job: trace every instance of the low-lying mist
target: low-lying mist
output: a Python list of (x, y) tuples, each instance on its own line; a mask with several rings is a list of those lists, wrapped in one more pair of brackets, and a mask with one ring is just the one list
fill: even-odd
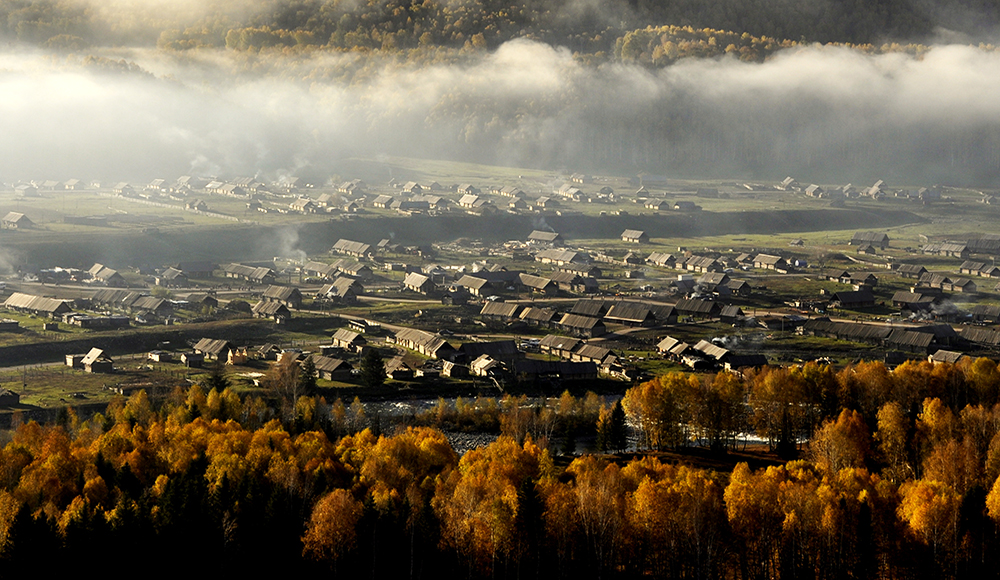
[(793, 173), (799, 180), (833, 183), (884, 178), (895, 184), (941, 183), (990, 187), (1000, 178), (1000, 52), (965, 46), (936, 46), (919, 58), (900, 52), (871, 56), (846, 48), (816, 46), (786, 50), (762, 63), (745, 63), (734, 58), (686, 59), (659, 70), (621, 64), (585, 65), (564, 49), (519, 39), (488, 53), (464, 54), (448, 62), (411, 64), (397, 56), (330, 52), (257, 54), (218, 50), (174, 52), (151, 49), (110, 49), (96, 57), (56, 56), (36, 51), (0, 56), (0, 114), (6, 138), (0, 145), (0, 180), (57, 179), (143, 180), (184, 175), (332, 175), (344, 158), (386, 154), (596, 172), (647, 172), (689, 177), (733, 177), (777, 179)]

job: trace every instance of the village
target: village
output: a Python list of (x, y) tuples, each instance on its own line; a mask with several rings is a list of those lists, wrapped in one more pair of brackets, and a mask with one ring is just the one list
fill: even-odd
[[(88, 232), (155, 236), (222, 222), (251, 230), (306, 222), (334, 241), (318, 252), (298, 250), (268, 259), (226, 251), (174, 256), (170, 262), (13, 260), (3, 285), (0, 330), (0, 380), (5, 388), (0, 406), (52, 406), (64, 403), (75, 388), (71, 380), (63, 396), (33, 394), (31, 381), (19, 379), (17, 367), (63, 365), (72, 373), (113, 375), (101, 384), (118, 392), (150, 387), (149, 377), (123, 370), (170, 369), (162, 388), (222, 363), (253, 389), (267, 369), (289, 361), (314, 367), (320, 389), (364, 394), (363, 361), (373, 350), (381, 361), (389, 391), (406, 397), (485, 392), (526, 392), (555, 395), (565, 388), (620, 393), (634, 383), (673, 370), (700, 372), (733, 371), (819, 360), (838, 365), (860, 360), (956, 362), (963, 357), (995, 356), (1000, 345), (1000, 269), (995, 264), (1000, 237), (988, 230), (994, 195), (942, 187), (891, 189), (881, 180), (868, 187), (802, 185), (790, 177), (775, 183), (693, 183), (649, 175), (621, 178), (576, 175), (506, 177), (504, 185), (349, 179), (314, 183), (295, 178), (268, 183), (254, 179), (156, 179), (144, 185), (46, 181), (14, 184), (1, 198), (0, 246), (15, 248), (35, 238), (62, 240)], [(433, 223), (462, 220), (483, 235), (454, 238), (435, 231), (411, 238), (383, 231), (387, 219)], [(984, 228), (949, 237), (938, 216), (957, 213), (978, 211)], [(734, 222), (741, 215), (750, 226), (706, 235), (677, 234), (684, 227)], [(817, 222), (775, 227), (764, 218), (774, 215)]]

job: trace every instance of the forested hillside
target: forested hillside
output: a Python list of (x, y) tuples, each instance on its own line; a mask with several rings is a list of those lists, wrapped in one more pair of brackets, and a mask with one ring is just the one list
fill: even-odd
[(647, 0), (530, 0), (524, 3), (499, 0), (277, 0), (162, 4), (153, 2), (89, 2), (85, 0), (5, 0), (0, 3), (0, 28), (12, 39), (50, 47), (80, 48), (92, 45), (157, 45), (170, 48), (223, 47), (243, 50), (265, 46), (317, 45), (343, 49), (360, 48), (403, 49), (423, 46), (462, 47), (495, 47), (514, 38), (528, 38), (592, 53), (611, 50), (616, 40), (631, 30), (660, 25), (689, 26), (810, 42), (880, 43), (884, 41), (927, 41), (941, 28), (978, 37), (992, 32), (1000, 19), (1000, 3), (995, 1), (949, 0), (931, 4), (910, 0), (820, 0), (808, 3), (785, 0), (676, 0), (664, 3)]
[[(193, 386), (154, 403), (141, 391), (83, 422), (69, 410), (56, 425), (22, 424), (0, 451), (0, 577), (19, 577), (43, 566), (48, 574), (68, 573), (115, 546), (115, 564), (131, 570), (153, 565), (152, 575), (330, 572), (344, 578), (723, 578), (753, 580), (783, 578), (991, 578), (1000, 570), (1000, 372), (993, 361), (981, 359), (953, 365), (911, 361), (891, 371), (880, 363), (862, 363), (839, 370), (813, 363), (790, 369), (769, 368), (748, 376), (671, 374), (629, 389), (620, 406), (603, 403), (594, 395), (534, 401), (521, 397), (444, 401), (391, 433), (375, 434), (382, 422), (369, 420), (360, 402), (329, 404), (318, 396), (240, 397), (228, 388)], [(739, 445), (740, 433), (751, 429), (797, 460), (753, 471), (745, 462), (723, 473), (634, 454), (573, 456), (574, 434), (597, 433), (601, 448), (622, 449), (626, 416), (636, 430), (638, 450), (676, 450), (707, 442), (718, 458)], [(458, 456), (438, 427), (453, 432), (470, 430), (501, 434), (495, 442)]]

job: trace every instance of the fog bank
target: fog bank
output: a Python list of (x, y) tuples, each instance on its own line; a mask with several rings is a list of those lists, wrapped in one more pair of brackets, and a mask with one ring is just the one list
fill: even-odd
[(567, 50), (529, 41), (512, 41), (490, 53), (464, 58), (457, 64), (406, 65), (385, 57), (318, 52), (310, 55), (248, 54), (220, 51), (174, 53), (152, 50), (110, 52), (97, 59), (55, 57), (39, 52), (0, 56), (0, 117), (6, 138), (0, 145), (0, 180), (63, 179), (141, 180), (186, 174), (231, 175), (333, 174), (342, 158), (386, 154), (600, 172), (648, 172), (690, 177), (778, 178), (790, 173), (815, 182), (861, 182), (876, 177), (907, 183), (937, 182), (988, 187), (998, 184), (1000, 161), (1000, 55), (996, 52), (956, 45), (934, 47), (920, 59), (901, 53), (870, 56), (849, 49), (817, 46), (787, 50), (763, 63), (745, 63), (731, 58), (682, 60), (661, 70), (616, 64), (585, 66)]

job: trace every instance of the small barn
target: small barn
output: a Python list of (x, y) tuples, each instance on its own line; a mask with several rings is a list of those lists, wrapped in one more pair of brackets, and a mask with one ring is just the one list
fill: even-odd
[(633, 243), (649, 243), (649, 236), (642, 230), (638, 230), (626, 229), (621, 235), (622, 241)]
[(113, 373), (113, 360), (109, 357), (105, 355), (103, 350), (98, 348), (93, 348), (81, 359), (81, 364), (84, 370), (89, 373)]
[(34, 223), (22, 213), (16, 212), (8, 212), (0, 222), (0, 228), (7, 229), (25, 229), (33, 227)]

